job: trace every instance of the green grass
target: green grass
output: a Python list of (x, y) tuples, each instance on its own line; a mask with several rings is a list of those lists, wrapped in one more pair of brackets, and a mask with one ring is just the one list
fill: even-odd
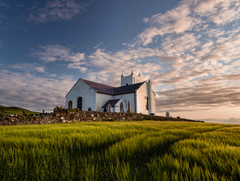
[(39, 116), (39, 112), (35, 112), (27, 110), (22, 108), (16, 107), (10, 107), (0, 106), (0, 116), (1, 116), (3, 112), (4, 116), (7, 116), (9, 114), (18, 114), (19, 116), (23, 116), (23, 111), (25, 111), (25, 113), (29, 116), (33, 116), (31, 115), (38, 114)]
[(0, 180), (111, 180), (201, 180), (240, 180), (240, 126), (236, 125), (211, 124), (205, 123), (141, 121), (133, 121), (131, 122), (103, 122), (60, 124), (38, 125), (10, 126), (0, 127)]

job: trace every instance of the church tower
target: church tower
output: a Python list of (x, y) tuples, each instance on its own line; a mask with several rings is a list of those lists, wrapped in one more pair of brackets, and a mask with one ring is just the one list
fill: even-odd
[(123, 73), (121, 76), (121, 86), (124, 86), (134, 84), (139, 83), (143, 80), (141, 80), (141, 76), (140, 73), (137, 77), (133, 72), (131, 74), (127, 76), (123, 76)]

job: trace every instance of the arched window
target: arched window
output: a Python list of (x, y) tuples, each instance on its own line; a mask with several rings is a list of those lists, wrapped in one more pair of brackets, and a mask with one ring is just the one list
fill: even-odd
[(72, 109), (73, 107), (73, 102), (70, 100), (68, 103), (68, 109)]
[(77, 109), (78, 107), (81, 111), (82, 109), (82, 97), (79, 97), (77, 101)]
[(123, 103), (121, 101), (120, 106), (120, 112), (124, 112), (123, 107)]

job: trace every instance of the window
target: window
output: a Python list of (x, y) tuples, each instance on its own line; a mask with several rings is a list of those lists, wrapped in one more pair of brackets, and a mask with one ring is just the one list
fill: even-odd
[(120, 106), (120, 112), (124, 112), (123, 107), (123, 103), (121, 101)]
[(72, 109), (73, 107), (73, 102), (70, 100), (68, 103), (68, 109)]
[(77, 109), (78, 107), (81, 111), (82, 109), (82, 97), (79, 97), (77, 101)]
[(148, 97), (145, 97), (145, 100), (146, 110), (150, 110), (148, 108)]

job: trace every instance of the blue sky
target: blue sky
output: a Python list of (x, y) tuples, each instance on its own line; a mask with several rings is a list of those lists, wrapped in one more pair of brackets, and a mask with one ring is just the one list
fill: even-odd
[(157, 109), (159, 115), (164, 115), (167, 110), (171, 115), (194, 119), (233, 123), (240, 123), (239, 113), (240, 99), (240, 26), (240, 2), (236, 0), (189, 0), (177, 1), (141, 0), (135, 1), (119, 0), (115, 1), (105, 0), (100, 1), (94, 0), (90, 1), (72, 0), (48, 0), (44, 1), (28, 0), (0, 0), (0, 105), (11, 106), (18, 106), (37, 111), (45, 110), (50, 111), (57, 105), (64, 106), (65, 96), (70, 89), (78, 79), (82, 78), (110, 85), (116, 86), (120, 85), (120, 74), (128, 75), (132, 71), (137, 74), (141, 73), (143, 80), (151, 79), (154, 90), (157, 95)]

